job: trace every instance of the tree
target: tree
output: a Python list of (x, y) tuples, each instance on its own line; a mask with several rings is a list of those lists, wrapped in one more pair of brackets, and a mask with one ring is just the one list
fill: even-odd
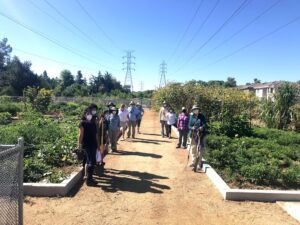
[(236, 82), (235, 78), (231, 77), (228, 77), (226, 82), (225, 83), (225, 87), (236, 87), (237, 85), (236, 86)]
[(83, 77), (81, 70), (80, 69), (77, 73), (75, 80), (75, 84), (76, 83), (80, 85), (86, 84), (85, 78), (84, 80)]
[(10, 53), (12, 52), (12, 48), (11, 46), (7, 44), (8, 40), (7, 38), (3, 38), (1, 42), (0, 40), (0, 71), (2, 70), (5, 64), (7, 64), (7, 63), (10, 59)]
[(256, 78), (254, 78), (254, 84), (262, 83), (261, 82), (261, 80), (259, 80)]
[(61, 84), (62, 90), (66, 89), (67, 87), (72, 85), (73, 83), (74, 85), (75, 80), (74, 82), (74, 77), (69, 70), (64, 70), (63, 71), (62, 70), (60, 75), (61, 79)]

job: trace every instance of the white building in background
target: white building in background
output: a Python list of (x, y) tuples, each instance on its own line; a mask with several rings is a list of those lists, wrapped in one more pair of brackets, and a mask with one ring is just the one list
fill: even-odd
[(272, 82), (260, 83), (248, 85), (243, 85), (236, 87), (240, 90), (242, 90), (246, 92), (251, 92), (255, 93), (256, 97), (257, 97), (260, 99), (266, 98), (269, 99), (273, 99), (274, 94), (276, 93), (278, 89), (284, 82), (282, 81), (276, 81)]

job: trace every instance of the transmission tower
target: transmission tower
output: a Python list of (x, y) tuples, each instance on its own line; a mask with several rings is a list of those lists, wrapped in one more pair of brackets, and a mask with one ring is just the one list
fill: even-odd
[(161, 88), (166, 86), (166, 77), (167, 69), (167, 65), (164, 60), (160, 65), (160, 79), (159, 88)]
[(122, 64), (127, 66), (122, 69), (126, 71), (125, 81), (124, 82), (124, 87), (130, 89), (132, 93), (133, 89), (132, 71), (132, 70), (136, 70), (133, 67), (134, 64), (135, 66), (135, 62), (132, 60), (136, 58), (132, 55), (133, 51), (131, 50), (127, 51), (126, 52), (126, 56), (122, 56), (124, 57), (122, 58), (127, 60)]

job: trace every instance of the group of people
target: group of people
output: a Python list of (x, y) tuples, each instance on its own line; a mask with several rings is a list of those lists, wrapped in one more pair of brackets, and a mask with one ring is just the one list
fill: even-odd
[(179, 114), (178, 119), (174, 110), (168, 103), (164, 101), (162, 106), (159, 112), (159, 116), (161, 127), (161, 134), (163, 138), (171, 138), (171, 134), (172, 126), (176, 127), (179, 133), (178, 143), (176, 149), (182, 148), (186, 149), (187, 147), (188, 137), (190, 141), (190, 150), (192, 154), (192, 163), (190, 164), (191, 168), (199, 165), (196, 165), (198, 158), (200, 163), (200, 169), (203, 166), (202, 157), (204, 153), (205, 140), (206, 132), (206, 120), (204, 115), (200, 112), (200, 108), (196, 105), (193, 106), (190, 115), (187, 110), (184, 106)]
[(144, 110), (141, 104), (131, 101), (128, 108), (123, 103), (119, 110), (115, 104), (111, 102), (107, 105), (107, 109), (103, 112), (97, 114), (98, 108), (96, 104), (92, 104), (87, 108), (85, 109), (80, 122), (79, 129), (78, 148), (84, 151), (83, 165), (85, 170), (85, 177), (87, 185), (94, 185), (93, 175), (95, 166), (98, 164), (104, 166), (103, 158), (108, 153), (110, 148), (112, 152), (117, 152), (117, 144), (119, 139), (125, 140), (126, 132), (128, 128), (127, 138), (135, 138), (136, 132), (140, 134), (140, 129), (142, 118), (144, 114)]

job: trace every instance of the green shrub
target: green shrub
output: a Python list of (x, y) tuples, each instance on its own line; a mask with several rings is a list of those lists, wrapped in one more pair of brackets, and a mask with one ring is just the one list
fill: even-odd
[(300, 183), (300, 166), (298, 165), (294, 165), (284, 171), (282, 175), (282, 179), (284, 184), (288, 187), (299, 187)]
[(21, 112), (22, 111), (20, 106), (18, 105), (20, 104), (14, 103), (0, 103), (0, 112), (7, 112), (11, 114), (12, 116), (16, 116), (18, 112)]
[(245, 165), (241, 167), (241, 174), (245, 179), (245, 180), (255, 184), (261, 185), (268, 184), (274, 184), (276, 183), (279, 176), (279, 171), (277, 167), (275, 166), (266, 165), (265, 163), (256, 163), (258, 164), (249, 165)]
[(67, 176), (64, 172), (60, 170), (55, 169), (53, 170), (52, 170), (51, 174), (48, 180), (51, 183), (61, 183)]
[(0, 113), (0, 125), (2, 125), (9, 124), (11, 121), (11, 114), (8, 112), (2, 112), (4, 113)]
[(36, 182), (40, 181), (49, 170), (51, 168), (50, 166), (45, 164), (40, 158), (36, 157), (32, 157), (30, 158), (24, 158), (24, 182)]

